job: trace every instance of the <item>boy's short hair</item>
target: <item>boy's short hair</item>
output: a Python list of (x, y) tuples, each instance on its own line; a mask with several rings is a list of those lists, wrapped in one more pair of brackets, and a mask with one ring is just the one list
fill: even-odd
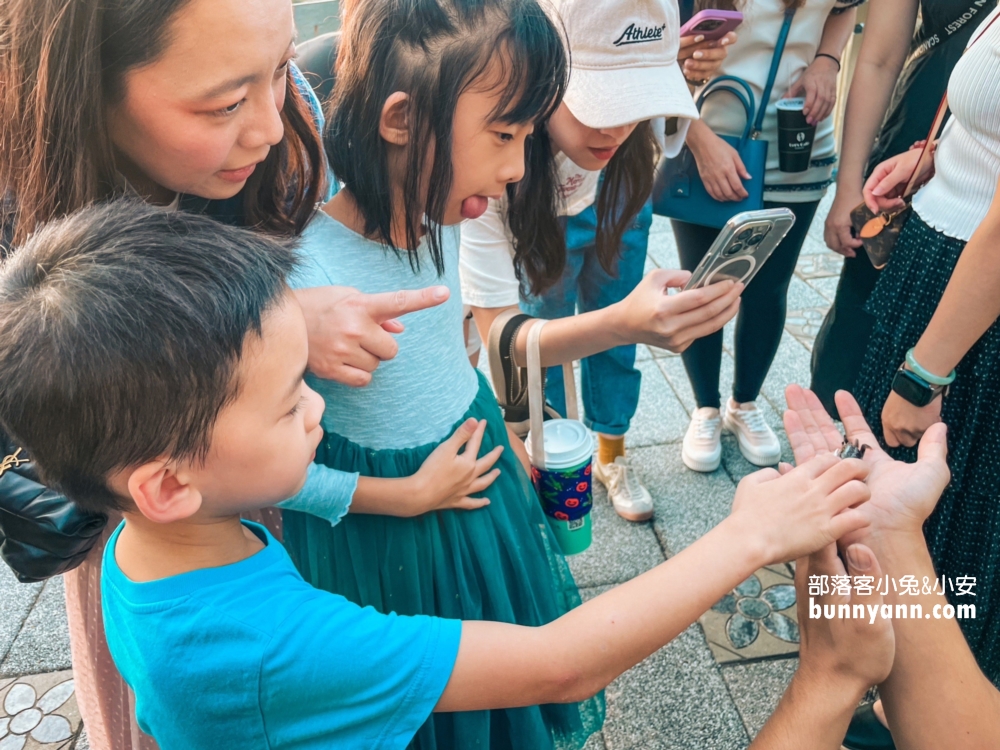
[(25, 446), (46, 481), (90, 510), (101, 512), (128, 507), (107, 485), (108, 474), (164, 456), (180, 459), (204, 459), (218, 413), (238, 393), (236, 370), (248, 332), (260, 334), (263, 315), (280, 299), (295, 258), (291, 249), (261, 234), (223, 225), (207, 217), (149, 207), (136, 201), (117, 201), (84, 209), (39, 229), (0, 268), (0, 422)]

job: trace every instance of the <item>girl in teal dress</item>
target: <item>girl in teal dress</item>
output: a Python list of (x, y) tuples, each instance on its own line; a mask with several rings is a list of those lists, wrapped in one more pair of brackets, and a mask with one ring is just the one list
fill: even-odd
[[(285, 544), (304, 577), (314, 585), (385, 612), (500, 621), (535, 626), (554, 620), (581, 601), (565, 561), (557, 550), (528, 476), (509, 446), (502, 416), (488, 383), (470, 366), (465, 352), (458, 273), (459, 222), (477, 216), (533, 163), (530, 137), (535, 123), (546, 118), (561, 100), (568, 66), (560, 36), (535, 0), (362, 0), (347, 16), (326, 137), (327, 155), (344, 188), (313, 218), (301, 237), (302, 265), (294, 284), (302, 288), (344, 283), (368, 293), (446, 284), (452, 295), (439, 306), (408, 315), (396, 358), (379, 365), (369, 386), (357, 389), (310, 377), (310, 385), (326, 398), (325, 437), (315, 459), (329, 467), (366, 476), (395, 477), (414, 474), (433, 449), (469, 417), (488, 421), (480, 456), (501, 445), (500, 475), (484, 493), (491, 504), (474, 511), (438, 511), (411, 518), (350, 514), (336, 526), (302, 513), (284, 512)], [(604, 721), (601, 696), (584, 703), (434, 715), (414, 739), (414, 748), (579, 748)]]

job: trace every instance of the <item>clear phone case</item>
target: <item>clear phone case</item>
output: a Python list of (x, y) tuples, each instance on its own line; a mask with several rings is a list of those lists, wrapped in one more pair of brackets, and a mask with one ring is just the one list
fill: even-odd
[(748, 284), (770, 256), (795, 222), (795, 214), (787, 208), (779, 208), (743, 212), (734, 216), (724, 225), (715, 241), (694, 271), (684, 290), (692, 289), (727, 280), (739, 281)]

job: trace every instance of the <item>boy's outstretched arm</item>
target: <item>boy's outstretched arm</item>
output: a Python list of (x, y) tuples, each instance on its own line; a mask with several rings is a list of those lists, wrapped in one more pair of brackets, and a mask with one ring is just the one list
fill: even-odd
[(763, 470), (745, 478), (738, 487), (731, 515), (702, 538), (658, 567), (586, 603), (546, 626), (534, 628), (491, 622), (464, 622), (458, 657), (451, 677), (435, 711), (460, 711), (577, 701), (595, 694), (614, 679), (680, 634), (715, 602), (762, 565), (797, 558), (824, 547), (866, 522), (858, 509), (850, 507), (867, 501), (866, 466), (859, 460), (842, 461), (826, 454), (781, 476), (774, 470)]

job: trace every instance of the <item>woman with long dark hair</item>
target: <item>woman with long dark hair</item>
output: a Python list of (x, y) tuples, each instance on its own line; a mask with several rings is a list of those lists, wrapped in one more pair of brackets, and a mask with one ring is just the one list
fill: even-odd
[[(93, 202), (129, 194), (166, 207), (203, 212), (225, 221), (288, 238), (300, 231), (325, 195), (325, 169), (316, 122), (318, 106), (294, 66), (294, 28), (290, 0), (168, 0), (154, 3), (123, 0), (11, 0), (0, 5), (0, 190), (4, 247), (16, 247), (41, 224)], [(131, 725), (127, 691), (109, 656), (102, 629), (99, 581), (101, 550), (116, 522), (82, 513), (56, 492), (38, 483), (30, 461), (0, 475), (0, 501), (11, 524), (0, 533), (3, 555), (23, 580), (36, 580), (67, 571), (65, 579), (77, 698), (93, 747), (105, 750), (154, 746)], [(299, 294), (311, 328), (310, 367), (349, 384), (362, 384), (381, 359), (392, 358), (396, 349), (388, 332), (401, 330), (391, 319), (411, 308), (435, 303), (430, 292), (368, 299), (352, 290), (329, 288)], [(275, 511), (265, 519), (277, 531), (281, 520)], [(18, 450), (11, 440), (1, 435), (0, 448)]]

